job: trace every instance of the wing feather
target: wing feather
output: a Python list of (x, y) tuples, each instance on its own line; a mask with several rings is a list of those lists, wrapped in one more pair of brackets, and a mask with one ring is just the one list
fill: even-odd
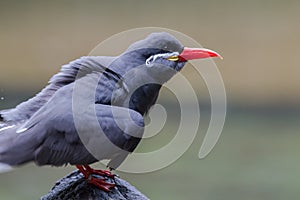
[(85, 56), (87, 57), (82, 57), (73, 61), (68, 64), (62, 66), (60, 72), (52, 77), (49, 82), (49, 85), (45, 87), (42, 91), (32, 98), (20, 104), (15, 108), (0, 111), (0, 121), (7, 121), (18, 122), (23, 121), (28, 119), (44, 105), (48, 102), (59, 89), (73, 82), (78, 78), (77, 75), (80, 69), (80, 76), (83, 76), (87, 74), (91, 73), (95, 71), (97, 72), (101, 72), (106, 69), (115, 58), (116, 57), (94, 56)]

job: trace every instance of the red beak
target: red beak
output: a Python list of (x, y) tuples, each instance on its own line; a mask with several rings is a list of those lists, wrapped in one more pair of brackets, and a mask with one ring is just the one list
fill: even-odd
[(216, 52), (208, 49), (202, 48), (189, 48), (185, 47), (181, 53), (178, 57), (179, 57), (179, 61), (182, 61), (180, 62), (196, 59), (200, 59), (212, 57), (220, 57), (222, 60), (222, 56)]

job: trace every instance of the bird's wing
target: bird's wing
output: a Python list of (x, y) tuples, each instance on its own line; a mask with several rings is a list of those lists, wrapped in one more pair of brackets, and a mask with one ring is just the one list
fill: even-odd
[[(110, 167), (115, 168), (125, 159), (127, 155), (135, 149), (143, 133), (143, 125), (144, 127), (143, 117), (138, 113), (130, 109), (125, 108), (99, 104), (91, 104), (83, 106), (81, 105), (76, 109), (72, 103), (73, 85), (71, 85), (59, 89), (49, 101), (37, 112), (30, 118), (28, 122), (17, 130), (18, 134), (11, 143), (3, 146), (0, 151), (0, 162), (12, 165), (16, 165), (31, 161), (35, 161), (37, 164), (44, 165), (48, 164), (57, 166), (69, 163), (72, 164), (88, 164), (103, 159), (111, 159)], [(88, 76), (81, 80), (88, 79)], [(0, 135), (0, 144), (1, 142), (1, 134)], [(84, 96), (79, 98), (85, 98)]]
[[(89, 164), (98, 160), (107, 159), (111, 160), (109, 166), (113, 168), (117, 168), (130, 152), (134, 150), (138, 144), (143, 134), (143, 117), (138, 113), (132, 110), (126, 108), (95, 104), (94, 106), (89, 106), (83, 113), (79, 113), (77, 117), (70, 113), (62, 118), (55, 117), (51, 119), (49, 119), (51, 123), (46, 125), (48, 131), (50, 132), (42, 143), (35, 151), (35, 162), (41, 165), (50, 164), (50, 165), (75, 164)], [(33, 129), (39, 127), (38, 123)]]
[[(83, 57), (73, 61), (63, 66), (58, 74), (54, 75), (50, 80), (48, 85), (39, 93), (34, 97), (25, 102), (19, 104), (16, 108), (5, 110), (0, 111), (0, 121), (20, 122), (28, 119), (37, 111), (44, 105), (48, 102), (51, 97), (55, 94), (57, 90), (73, 82), (80, 77), (95, 71), (97, 72), (105, 70), (116, 57), (94, 56), (86, 56), (88, 57)], [(80, 71), (80, 74), (77, 73)]]

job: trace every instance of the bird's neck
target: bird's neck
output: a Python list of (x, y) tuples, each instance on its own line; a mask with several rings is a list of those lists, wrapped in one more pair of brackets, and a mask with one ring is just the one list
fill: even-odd
[(118, 83), (119, 87), (114, 90), (112, 100), (112, 104), (118, 106), (127, 107), (136, 111), (143, 115), (147, 114), (150, 108), (155, 104), (158, 97), (161, 86), (175, 74), (175, 71), (168, 67), (159, 66), (148, 68), (142, 59), (134, 59), (129, 62), (128, 59), (124, 59), (127, 57), (121, 57), (119, 60), (117, 59), (110, 68), (114, 71), (117, 71), (122, 77)]
[(134, 110), (138, 112), (143, 115), (147, 114), (151, 107), (156, 103), (159, 93), (161, 86), (160, 84), (147, 84), (139, 88), (134, 92), (130, 98), (129, 103), (129, 108)]
[(112, 96), (112, 104), (118, 106), (127, 107), (136, 111), (143, 115), (147, 114), (150, 108), (155, 104), (159, 94), (161, 87), (164, 82), (157, 80), (151, 76), (144, 69), (140, 68), (135, 68), (128, 72), (121, 78), (117, 84), (117, 86), (114, 90)]

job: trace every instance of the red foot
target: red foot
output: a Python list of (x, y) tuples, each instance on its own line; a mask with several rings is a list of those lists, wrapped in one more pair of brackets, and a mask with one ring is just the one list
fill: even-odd
[(93, 177), (93, 175), (99, 175), (104, 177), (113, 178), (116, 176), (113, 174), (108, 170), (96, 170), (87, 165), (75, 165), (84, 176), (86, 180), (87, 179), (89, 183), (95, 186), (104, 191), (108, 192), (116, 185), (105, 181), (105, 179), (104, 179)]

